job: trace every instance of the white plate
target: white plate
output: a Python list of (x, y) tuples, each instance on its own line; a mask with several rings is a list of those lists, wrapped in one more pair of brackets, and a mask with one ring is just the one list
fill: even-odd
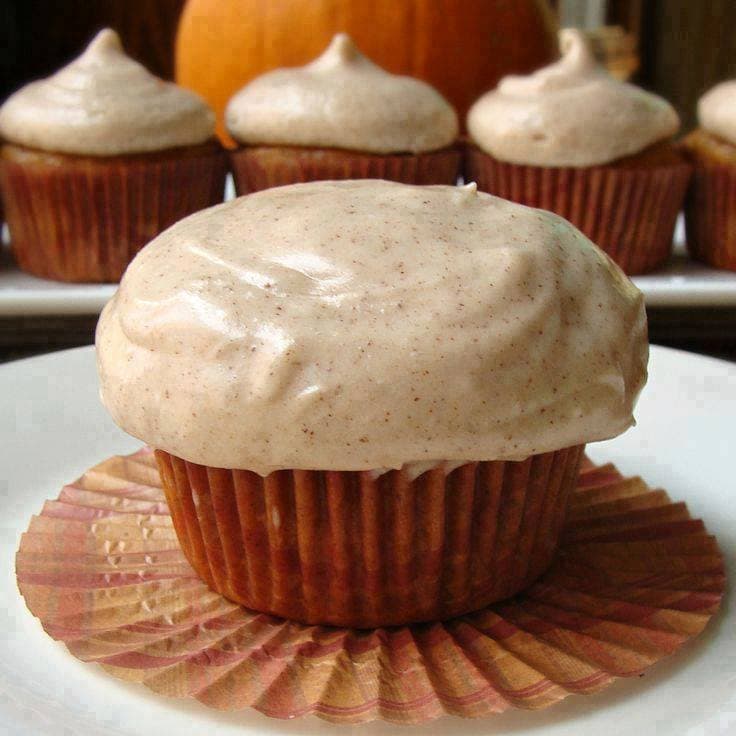
[[(21, 272), (13, 263), (8, 246), (0, 249), (0, 316), (79, 315), (94, 315), (99, 313), (116, 289), (116, 284), (68, 284), (40, 279)], [(654, 274), (634, 277), (633, 281), (644, 293), (647, 305), (651, 307), (736, 307), (736, 273), (710, 268), (689, 259), (684, 248), (684, 227), (681, 218), (675, 234), (674, 253), (668, 264)]]
[(118, 284), (69, 284), (38, 278), (21, 271), (12, 260), (9, 247), (0, 244), (0, 317), (29, 316), (50, 316), (97, 315), (116, 290)]
[[(21, 533), (45, 499), (56, 496), (61, 486), (107, 455), (130, 452), (140, 445), (116, 429), (98, 402), (93, 348), (82, 348), (0, 366), (0, 504), (0, 599), (6, 602), (0, 609), (0, 732), (5, 736), (60, 734), (139, 736), (171, 732), (181, 736), (216, 732), (219, 736), (257, 734), (328, 734), (354, 732), (367, 736), (394, 734), (402, 729), (378, 723), (355, 729), (334, 727), (315, 718), (277, 721), (249, 710), (226, 714), (211, 711), (195, 702), (165, 700), (138, 686), (121, 684), (92, 665), (81, 664), (44, 634), (38, 622), (27, 611), (15, 586), (13, 558)], [(736, 421), (736, 365), (673, 350), (652, 349), (651, 376), (638, 408), (639, 425), (618, 439), (589, 448), (595, 461), (613, 460), (625, 474), (642, 474), (651, 485), (665, 487), (675, 499), (686, 499), (694, 516), (702, 517), (719, 540), (731, 572), (736, 568), (736, 498), (734, 494), (734, 433)], [(701, 637), (639, 679), (618, 681), (601, 695), (572, 697), (545, 712), (510, 712), (475, 722), (448, 718), (404, 732), (418, 735), (468, 734), (621, 735), (705, 736), (736, 732), (736, 613), (728, 597), (722, 612)]]
[(652, 274), (631, 277), (632, 281), (644, 294), (647, 307), (736, 307), (736, 272), (717, 270), (691, 260), (687, 255), (684, 245), (676, 245), (671, 259), (663, 268)]

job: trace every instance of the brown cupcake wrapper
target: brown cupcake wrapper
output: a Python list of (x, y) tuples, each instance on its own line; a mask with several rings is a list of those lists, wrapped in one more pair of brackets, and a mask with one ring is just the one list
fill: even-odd
[(244, 146), (229, 152), (237, 194), (245, 194), (277, 186), (321, 180), (370, 179), (384, 179), (409, 184), (425, 185), (430, 184), (455, 184), (460, 173), (462, 156), (461, 147), (455, 146), (436, 151), (414, 154), (397, 154), (381, 155), (331, 149), (267, 146)]
[(545, 571), (553, 559), (582, 456), (582, 446), (534, 456), (524, 461), (468, 463), (447, 474), (439, 467), (410, 480), (403, 472), (391, 471), (376, 478), (369, 472), (281, 470), (264, 478), (249, 471), (208, 468), (157, 450), (156, 456), (173, 521), (183, 552), (197, 573), (215, 591), (251, 609), (311, 624), (331, 624), (360, 628), (449, 619), (517, 593)]
[(682, 205), (692, 170), (685, 161), (669, 164), (618, 167), (614, 165), (587, 168), (526, 166), (499, 161), (472, 145), (467, 145), (464, 162), (465, 181), (475, 181), (481, 190), (526, 205), (552, 211), (567, 219), (609, 255), (629, 275), (649, 272), (662, 265), (671, 254), (675, 222)]
[(728, 164), (720, 164), (699, 160), (695, 154), (691, 153), (695, 165), (692, 182), (685, 203), (685, 217), (687, 248), (693, 258), (720, 269), (736, 270), (736, 167)]
[[(612, 464), (596, 467), (584, 460), (554, 563), (538, 581), (513, 598), (456, 619), (402, 628), (359, 630), (304, 625), (250, 611), (213, 592), (195, 574), (179, 547), (152, 452), (146, 447), (133, 455), (107, 458), (64, 487), (30, 519), (16, 554), (16, 582), (28, 608), (51, 638), (64, 643), (74, 657), (124, 682), (141, 684), (158, 696), (190, 699), (223, 712), (252, 708), (271, 717), (290, 719), (311, 715), (346, 725), (379, 719), (396, 724), (424, 724), (446, 713), (473, 719), (510, 710), (548, 708), (572, 693), (582, 696), (603, 690), (620, 677), (636, 678), (629, 691), (634, 698), (640, 675), (701, 633), (718, 609), (726, 586), (723, 555), (702, 520), (691, 518), (684, 503), (671, 500), (664, 490), (653, 490), (640, 478), (624, 478)], [(585, 704), (590, 713), (607, 700)]]
[(51, 155), (30, 151), (27, 157), (19, 147), (6, 146), (0, 159), (0, 181), (13, 252), (20, 268), (36, 276), (69, 282), (117, 282), (137, 252), (156, 235), (183, 217), (222, 201), (227, 165), (225, 153), (213, 143), (198, 153), (189, 151), (105, 158)]

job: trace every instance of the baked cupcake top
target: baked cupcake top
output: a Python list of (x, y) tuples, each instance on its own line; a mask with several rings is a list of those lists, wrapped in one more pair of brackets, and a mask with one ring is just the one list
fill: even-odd
[(98, 33), (81, 56), (50, 77), (30, 83), (9, 97), (0, 109), (0, 136), (15, 144), (59, 153), (100, 156), (153, 152), (177, 147), (204, 143), (214, 135), (214, 113), (198, 95), (156, 77), (124, 53), (119, 37), (112, 29), (105, 29)]
[(653, 144), (673, 136), (679, 128), (679, 119), (671, 105), (662, 98), (630, 84), (618, 81), (597, 63), (582, 32), (574, 29), (560, 30), (561, 60), (528, 76), (506, 76), (496, 89), (483, 95), (471, 108), (466, 123), (472, 140), (483, 150), (501, 161), (524, 165), (555, 167), (583, 167), (604, 164), (639, 152)]
[(433, 87), (415, 78), (389, 74), (364, 56), (346, 34), (337, 34), (321, 57), (303, 67), (278, 69), (256, 78), (235, 94), (226, 107), (225, 119), (228, 131), (237, 141), (247, 144), (288, 145), (345, 149), (379, 154), (434, 151), (452, 144), (458, 135), (458, 120), (454, 109)]
[(700, 98), (697, 108), (698, 120), (701, 127), (708, 132), (721, 138), (736, 146), (736, 80), (730, 80), (719, 83)]
[(512, 459), (614, 436), (632, 425), (632, 407), (645, 380), (648, 349), (642, 295), (604, 253), (561, 217), (477, 192), (475, 185), (419, 187), (375, 180), (309, 183), (265, 190), (189, 216), (158, 236), (136, 256), (100, 319), (96, 339), (102, 400), (119, 426), (145, 442), (191, 461), (217, 467), (250, 469), (263, 475), (280, 468), (352, 470), (398, 468), (407, 464)]

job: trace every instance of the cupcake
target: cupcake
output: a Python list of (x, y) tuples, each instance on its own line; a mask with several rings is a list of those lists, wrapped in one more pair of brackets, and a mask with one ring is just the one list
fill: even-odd
[(281, 185), (318, 180), (380, 178), (415, 184), (455, 184), (459, 175), (461, 152), (457, 146), (458, 122), (454, 109), (434, 88), (417, 79), (389, 74), (363, 56), (346, 34), (337, 34), (321, 57), (304, 67), (279, 69), (258, 77), (243, 88), (229, 101), (225, 114), (226, 129), (239, 145), (230, 155), (237, 191), (241, 194)]
[(152, 76), (145, 68), (125, 55), (115, 31), (101, 30), (81, 56), (49, 78), (29, 84), (11, 96), (0, 108), (0, 185), (15, 258), (22, 269), (37, 276), (65, 281), (88, 282), (117, 281), (136, 252), (155, 235), (188, 214), (222, 201), (227, 163), (224, 152), (214, 138), (214, 114), (197, 95)]
[(682, 142), (683, 149), (694, 167), (694, 175), (686, 201), (685, 216), (688, 250), (694, 258), (719, 268), (736, 270), (736, 79), (719, 84), (703, 96), (698, 102), (698, 119), (700, 127), (688, 135)]
[(659, 267), (671, 253), (674, 225), (684, 197), (691, 169), (671, 141), (680, 124), (676, 112), (665, 100), (629, 84), (618, 81), (597, 64), (582, 32), (570, 29), (560, 31), (561, 60), (528, 76), (504, 77), (496, 89), (481, 97), (470, 109), (467, 120), (470, 142), (466, 151), (464, 171), (466, 180), (476, 181), (481, 189), (514, 201), (556, 212), (575, 224), (629, 274), (645, 273)]
[(214, 590), (252, 609), (308, 623), (371, 627), (450, 618), (516, 593), (543, 573), (553, 558), (585, 442), (616, 436), (632, 424), (632, 407), (645, 379), (647, 356), (645, 313), (641, 294), (604, 253), (562, 218), (477, 192), (475, 185), (422, 187), (370, 180), (312, 183), (265, 190), (191, 216), (165, 231), (137, 255), (100, 319), (96, 339), (102, 401), (120, 427), (154, 447), (179, 542), (194, 569)]

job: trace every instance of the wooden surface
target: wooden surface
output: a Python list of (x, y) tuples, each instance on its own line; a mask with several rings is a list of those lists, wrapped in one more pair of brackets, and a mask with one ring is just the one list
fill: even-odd
[(736, 25), (736, 2), (732, 0), (647, 0), (642, 7), (642, 60), (641, 83), (670, 100), (677, 109), (683, 119), (683, 131), (695, 126), (695, 112), (697, 100), (703, 93), (720, 80), (736, 77), (736, 43), (733, 38)]
[(608, 0), (607, 15), (606, 20), (607, 24), (620, 26), (639, 37), (641, 33), (644, 0)]

